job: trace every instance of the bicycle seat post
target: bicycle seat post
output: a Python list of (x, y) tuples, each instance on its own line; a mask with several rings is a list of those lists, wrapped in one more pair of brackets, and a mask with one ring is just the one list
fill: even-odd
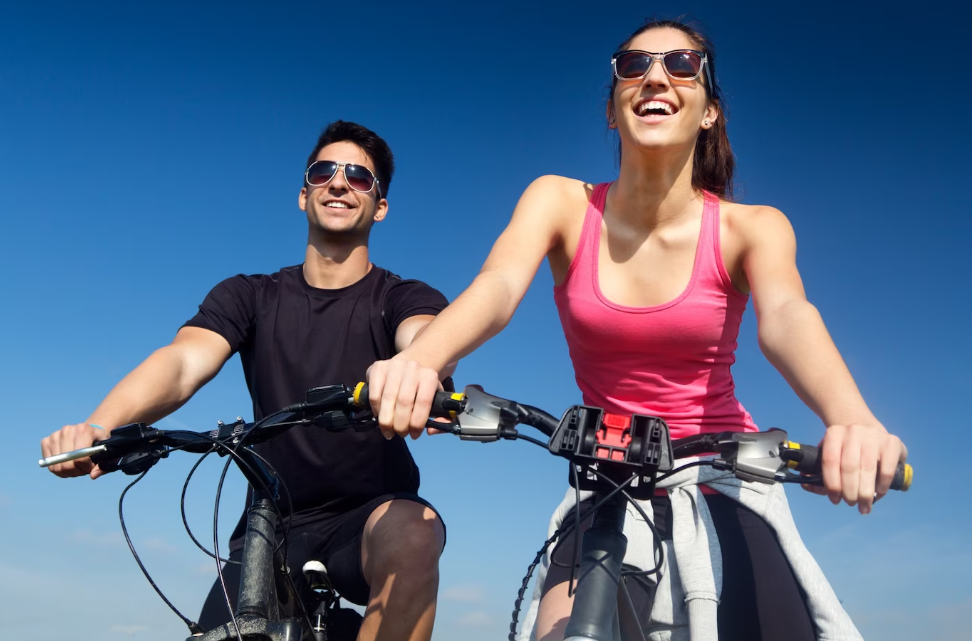
[[(566, 641), (592, 639), (598, 641), (613, 641), (618, 635), (617, 603), (618, 587), (627, 540), (622, 531), (625, 515), (625, 497), (617, 495), (600, 508), (595, 515), (591, 528), (585, 532), (582, 545), (581, 568), (575, 593), (570, 621), (565, 631)], [(595, 504), (600, 498), (599, 493), (594, 493)]]

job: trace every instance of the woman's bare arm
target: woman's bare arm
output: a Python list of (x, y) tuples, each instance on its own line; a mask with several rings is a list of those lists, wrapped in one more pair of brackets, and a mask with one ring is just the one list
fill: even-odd
[(740, 226), (744, 249), (743, 266), (752, 291), (758, 322), (759, 343), (768, 360), (777, 368), (798, 395), (822, 420), (828, 429), (822, 442), (824, 486), (826, 493), (834, 503), (844, 500), (851, 505), (858, 505), (861, 513), (869, 513), (876, 493), (878, 498), (888, 491), (897, 466), (908, 454), (898, 437), (890, 435), (869, 409), (815, 307), (808, 301), (796, 264), (796, 240), (790, 223), (782, 213), (770, 207), (752, 207)]

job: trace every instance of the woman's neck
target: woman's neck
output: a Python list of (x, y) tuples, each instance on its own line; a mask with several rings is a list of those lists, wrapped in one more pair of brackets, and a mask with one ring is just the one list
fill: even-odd
[(665, 225), (681, 218), (689, 209), (689, 205), (701, 196), (692, 185), (694, 148), (669, 150), (627, 151), (623, 154), (618, 179), (608, 196), (612, 217), (623, 219), (629, 224), (650, 229)]

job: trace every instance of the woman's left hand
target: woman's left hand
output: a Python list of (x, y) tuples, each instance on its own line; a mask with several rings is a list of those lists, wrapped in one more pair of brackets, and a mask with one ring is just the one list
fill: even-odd
[(884, 426), (876, 422), (865, 424), (833, 425), (829, 427), (820, 445), (822, 456), (823, 487), (803, 485), (806, 490), (825, 495), (836, 505), (842, 500), (852, 506), (857, 505), (861, 514), (867, 514), (871, 511), (873, 503), (888, 492), (898, 465), (907, 459), (907, 449), (899, 438), (888, 433)]

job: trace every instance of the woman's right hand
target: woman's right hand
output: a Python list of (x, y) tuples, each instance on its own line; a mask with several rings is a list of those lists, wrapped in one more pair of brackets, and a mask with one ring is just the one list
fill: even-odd
[[(41, 441), (42, 454), (44, 458), (91, 446), (96, 442), (109, 438), (109, 432), (105, 429), (86, 423), (68, 425), (53, 433)], [(49, 470), (59, 477), (66, 478), (88, 475), (94, 480), (105, 473), (92, 462), (90, 457), (49, 466)]]
[(403, 437), (410, 434), (414, 440), (422, 434), (430, 414), (435, 394), (440, 388), (439, 372), (403, 355), (399, 354), (391, 359), (373, 363), (366, 373), (366, 379), (369, 386), (369, 398), (373, 413), (377, 418), (379, 428), (387, 440), (397, 435)]

